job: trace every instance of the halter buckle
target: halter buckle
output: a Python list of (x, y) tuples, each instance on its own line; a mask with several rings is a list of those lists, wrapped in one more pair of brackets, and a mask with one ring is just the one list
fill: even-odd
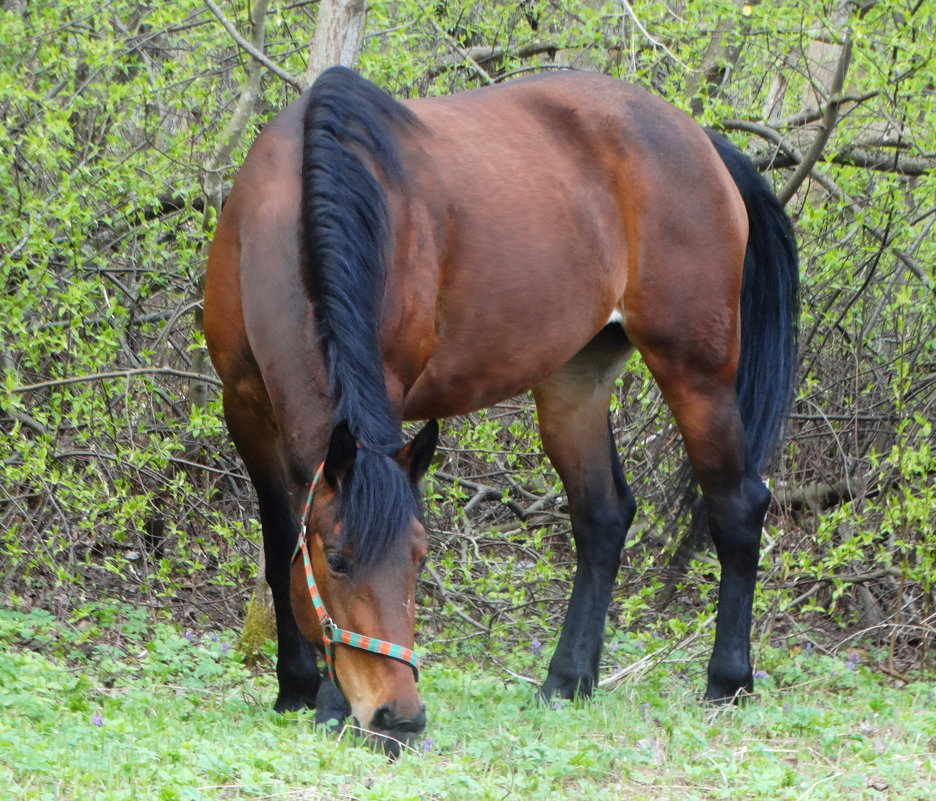
[(320, 622), (321, 629), (324, 637), (333, 642), (337, 641), (339, 639), (337, 635), (339, 628), (333, 619), (329, 616), (325, 616)]

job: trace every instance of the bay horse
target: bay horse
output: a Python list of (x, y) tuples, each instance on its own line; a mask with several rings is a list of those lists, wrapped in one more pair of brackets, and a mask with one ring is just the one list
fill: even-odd
[[(607, 609), (635, 504), (609, 431), (613, 384), (633, 348), (640, 352), (676, 420), (698, 485), (722, 572), (705, 699), (728, 700), (753, 689), (749, 639), (761, 531), (770, 494), (759, 475), (777, 443), (793, 389), (798, 308), (798, 265), (791, 225), (762, 177), (736, 147), (644, 90), (607, 76), (569, 71), (535, 76), (452, 96), (399, 102), (346, 68), (332, 68), (266, 126), (250, 150), (221, 214), (208, 259), (204, 314), (207, 345), (223, 386), (225, 420), (256, 490), (278, 638), (276, 710), (314, 707), (318, 723), (354, 718), (393, 754), (415, 739), (426, 723), (413, 651), (415, 584), (428, 547), (416, 489), (433, 456), (440, 417), (465, 414), (532, 389), (544, 448), (566, 489), (578, 561), (569, 608), (541, 693), (546, 698), (588, 696), (597, 682)], [(401, 420), (431, 420), (410, 442), (403, 443)], [(315, 653), (327, 656), (327, 674), (320, 674)]]

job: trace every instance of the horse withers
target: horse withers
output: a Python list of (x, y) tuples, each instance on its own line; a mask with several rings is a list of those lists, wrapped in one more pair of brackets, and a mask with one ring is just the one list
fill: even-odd
[[(616, 378), (634, 347), (640, 352), (674, 415), (703, 497), (707, 521), (722, 568), (716, 627), (705, 698), (722, 701), (752, 690), (750, 627), (761, 530), (769, 496), (759, 474), (776, 447), (792, 392), (796, 347), (798, 272), (791, 227), (764, 180), (733, 146), (643, 90), (610, 77), (573, 71), (531, 77), (454, 96), (398, 102), (346, 68), (333, 68), (266, 126), (245, 159), (220, 219), (209, 256), (204, 315), (209, 350), (222, 382), (226, 422), (257, 492), (279, 640), (277, 710), (316, 707), (316, 721), (342, 720), (350, 714), (394, 754), (423, 730), (426, 717), (417, 689), (418, 664), (414, 653), (414, 586), (428, 546), (419, 511), (418, 484), (432, 457), (439, 428), (432, 422), (405, 444), (400, 422), (464, 414), (532, 389), (545, 450), (566, 488), (578, 563), (569, 608), (542, 690), (544, 697), (589, 695), (597, 680), (607, 610), (634, 504), (610, 432), (609, 402)], [(317, 667), (316, 652), (327, 657), (324, 676)]]

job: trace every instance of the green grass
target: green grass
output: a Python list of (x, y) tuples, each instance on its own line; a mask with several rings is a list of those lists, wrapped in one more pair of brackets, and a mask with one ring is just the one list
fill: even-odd
[[(862, 667), (838, 658), (759, 647), (759, 667), (770, 675), (759, 683), (759, 697), (740, 708), (711, 709), (700, 705), (701, 665), (666, 662), (612, 690), (600, 691), (592, 701), (549, 708), (533, 703), (532, 688), (498, 669), (439, 660), (425, 669), (421, 685), (431, 723), (420, 746), (393, 764), (346, 733), (341, 738), (312, 730), (310, 714), (277, 715), (268, 710), (275, 692), (270, 674), (250, 675), (228, 646), (234, 634), (196, 635), (127, 611), (63, 626), (48, 614), (0, 611), (0, 798), (93, 800), (204, 799), (457, 799), (655, 799), (936, 799), (936, 684), (921, 682), (897, 690)], [(547, 659), (524, 651), (510, 667), (543, 674)]]

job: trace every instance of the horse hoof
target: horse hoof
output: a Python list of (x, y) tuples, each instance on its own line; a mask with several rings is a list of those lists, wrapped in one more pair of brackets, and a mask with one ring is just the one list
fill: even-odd
[(590, 676), (577, 676), (558, 678), (549, 677), (538, 692), (538, 699), (543, 703), (554, 706), (561, 705), (561, 701), (568, 701), (580, 698), (590, 698), (595, 684), (594, 678)]
[(728, 683), (716, 683), (710, 681), (704, 696), (704, 701), (711, 704), (716, 705), (739, 704), (749, 697), (753, 695), (753, 682), (750, 680), (742, 684)]
[(274, 712), (281, 713), (315, 708), (315, 702), (314, 697), (309, 697), (306, 693), (294, 694), (287, 694), (281, 692), (273, 706)]

